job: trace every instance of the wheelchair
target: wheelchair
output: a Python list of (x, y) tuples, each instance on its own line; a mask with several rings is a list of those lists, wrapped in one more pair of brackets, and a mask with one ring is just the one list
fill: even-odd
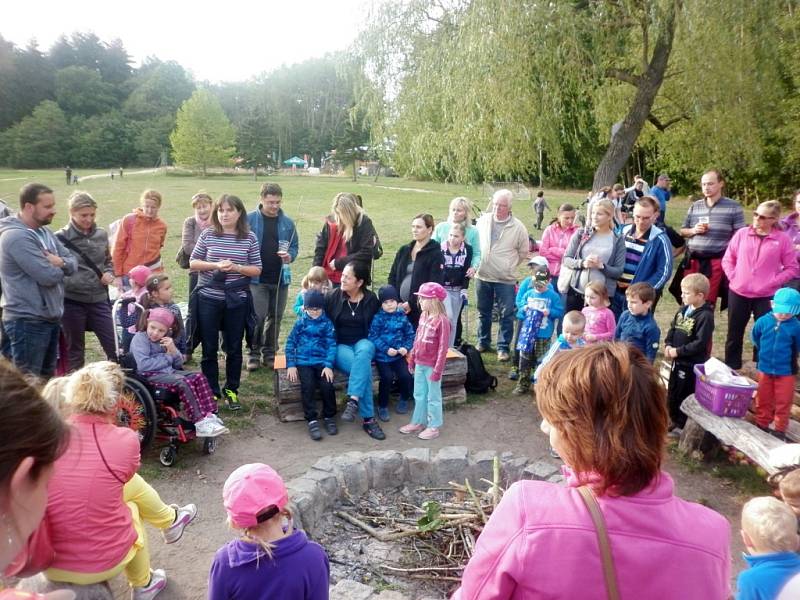
[[(134, 430), (139, 438), (142, 453), (157, 440), (167, 442), (159, 454), (160, 464), (168, 467), (174, 465), (180, 445), (188, 443), (196, 438), (194, 424), (180, 416), (180, 399), (176, 393), (151, 383), (137, 373), (135, 360), (129, 352), (129, 340), (125, 340), (127, 328), (135, 324), (144, 312), (144, 307), (132, 298), (119, 298), (113, 303), (112, 313), (114, 321), (116, 357), (125, 374), (123, 389), (116, 407), (116, 416), (117, 424)], [(205, 437), (203, 441), (202, 452), (206, 455), (211, 455), (217, 450), (217, 437)]]

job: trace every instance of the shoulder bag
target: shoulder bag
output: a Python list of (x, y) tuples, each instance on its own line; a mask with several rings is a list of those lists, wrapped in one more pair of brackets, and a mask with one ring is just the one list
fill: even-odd
[(589, 512), (596, 531), (601, 558), (608, 600), (620, 600), (620, 597), (609, 537), (604, 518), (594, 494), (588, 486), (580, 486), (577, 489)]
[[(562, 258), (562, 263), (557, 282), (557, 289), (559, 293), (564, 294), (568, 293), (580, 276), (582, 268), (573, 269), (564, 264)], [(583, 247), (589, 238), (585, 237), (586, 229), (581, 230), (581, 238), (573, 256), (568, 257), (575, 259), (579, 258)]]

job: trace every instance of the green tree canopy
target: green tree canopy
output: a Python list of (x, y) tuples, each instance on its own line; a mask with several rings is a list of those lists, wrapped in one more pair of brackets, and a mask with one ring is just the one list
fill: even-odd
[(234, 129), (224, 112), (220, 103), (209, 91), (200, 89), (194, 92), (178, 111), (175, 129), (170, 136), (174, 159), (177, 164), (201, 169), (204, 177), (207, 173), (207, 167), (229, 165), (233, 156), (236, 138)]

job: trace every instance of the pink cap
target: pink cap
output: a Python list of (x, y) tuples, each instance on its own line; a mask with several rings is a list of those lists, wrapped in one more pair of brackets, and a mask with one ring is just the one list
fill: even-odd
[(174, 314), (170, 310), (163, 308), (154, 308), (149, 311), (147, 318), (147, 322), (154, 321), (164, 325), (168, 329), (172, 327), (175, 319)]
[(257, 515), (273, 505), (282, 510), (288, 502), (288, 492), (282, 479), (276, 471), (264, 463), (252, 463), (239, 466), (227, 479), (223, 488), (223, 503), (228, 514), (231, 524), (239, 528), (255, 527), (258, 523)]
[(446, 299), (447, 293), (445, 289), (440, 284), (433, 282), (426, 282), (421, 285), (416, 295), (423, 298), (434, 298), (442, 301)]
[(152, 272), (150, 268), (143, 265), (139, 265), (132, 268), (128, 274), (130, 280), (134, 281), (140, 286), (144, 286), (148, 277), (150, 276)]

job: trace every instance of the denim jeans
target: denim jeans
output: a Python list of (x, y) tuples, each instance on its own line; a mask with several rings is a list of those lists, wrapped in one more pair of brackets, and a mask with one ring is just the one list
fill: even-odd
[(429, 379), (433, 372), (433, 367), (417, 364), (415, 368), (414, 379), (414, 392), (415, 406), (411, 420), (411, 424), (420, 424), (430, 428), (440, 428), (443, 423), (441, 380), (434, 382)]
[(508, 352), (513, 336), (515, 305), (515, 285), (508, 283), (487, 282), (478, 279), (476, 283), (477, 301), (479, 315), (478, 344), (487, 348), (491, 346), (492, 310), (496, 300), (500, 308), (500, 319), (496, 350)]
[(335, 368), (340, 371), (349, 375), (347, 395), (358, 398), (359, 414), (364, 419), (372, 418), (374, 414), (372, 376), (372, 362), (375, 351), (373, 343), (367, 339), (361, 339), (353, 345), (338, 344), (335, 362)]
[(248, 310), (248, 303), (244, 302), (236, 308), (227, 307), (225, 300), (213, 299), (200, 295), (198, 304), (197, 325), (199, 329), (202, 351), (201, 369), (216, 397), (221, 396), (218, 360), (219, 334), (221, 330), (226, 352), (226, 379), (225, 388), (237, 392), (239, 388), (242, 364), (242, 343), (244, 335)]
[(399, 357), (394, 360), (386, 362), (375, 362), (380, 377), (379, 386), (379, 406), (383, 408), (388, 407), (389, 398), (391, 386), (396, 377), (400, 391), (400, 398), (404, 400), (410, 400), (412, 396), (412, 376), (408, 369), (408, 364), (405, 357)]
[(21, 318), (2, 321), (8, 342), (6, 348), (8, 353), (6, 357), (20, 370), (46, 379), (52, 377), (55, 371), (58, 347), (60, 324), (55, 322)]
[(250, 286), (257, 320), (255, 330), (254, 339), (248, 340), (249, 358), (273, 358), (278, 348), (281, 321), (286, 307), (288, 292), (288, 286), (261, 283)]

